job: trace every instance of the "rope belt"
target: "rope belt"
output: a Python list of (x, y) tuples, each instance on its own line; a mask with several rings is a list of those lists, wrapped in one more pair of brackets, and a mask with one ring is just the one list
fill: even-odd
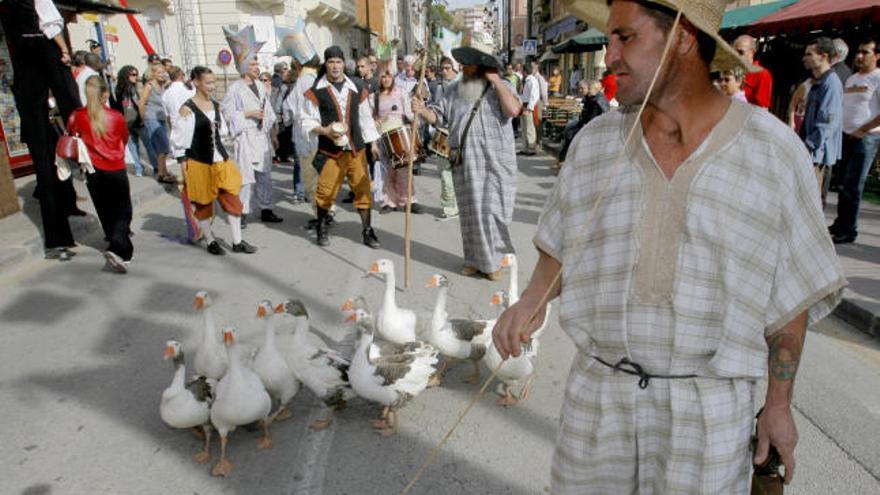
[(621, 359), (615, 364), (610, 363), (597, 356), (593, 355), (592, 357), (599, 362), (615, 371), (619, 371), (639, 377), (638, 386), (642, 389), (646, 389), (651, 379), (655, 378), (660, 379), (676, 379), (695, 378), (699, 376), (695, 374), (681, 375), (675, 375), (653, 374), (647, 372), (638, 364), (625, 357)]

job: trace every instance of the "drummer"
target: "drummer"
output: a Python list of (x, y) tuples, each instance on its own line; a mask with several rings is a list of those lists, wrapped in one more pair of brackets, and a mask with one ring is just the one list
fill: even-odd
[[(414, 117), (411, 106), (411, 100), (400, 88), (396, 87), (394, 78), (390, 72), (386, 70), (380, 76), (379, 81), (378, 108), (375, 114), (377, 119), (377, 127), (383, 135), (382, 144), (380, 150), (382, 173), (384, 180), (383, 196), (380, 214), (386, 214), (391, 212), (404, 210), (407, 202), (408, 184), (408, 167), (394, 168), (391, 163), (391, 153), (395, 150), (387, 149), (389, 141), (386, 137), (388, 132), (403, 128), (410, 134), (411, 129), (409, 124), (413, 121)], [(420, 214), (424, 211), (415, 198), (415, 184), (413, 184), (413, 194), (411, 212), (415, 214)]]

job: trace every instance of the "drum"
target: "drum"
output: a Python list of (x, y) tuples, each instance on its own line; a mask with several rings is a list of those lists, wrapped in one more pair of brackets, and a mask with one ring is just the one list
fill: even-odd
[[(389, 160), (389, 164), (395, 169), (408, 166), (410, 157), (411, 143), (410, 130), (408, 126), (403, 126), (388, 130), (382, 134), (381, 141)], [(416, 135), (416, 143), (415, 153), (411, 156), (414, 162), (418, 156), (418, 140)]]
[(427, 147), (430, 151), (444, 158), (448, 159), (449, 155), (448, 134), (448, 130), (441, 128), (437, 128), (434, 133), (430, 145)]

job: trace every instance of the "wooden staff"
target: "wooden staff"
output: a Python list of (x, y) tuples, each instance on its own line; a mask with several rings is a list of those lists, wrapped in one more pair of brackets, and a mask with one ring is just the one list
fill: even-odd
[[(413, 171), (418, 125), (418, 117), (414, 116), (411, 127), (410, 149), (408, 155), (408, 161), (407, 168), (408, 172), (407, 189), (407, 197), (405, 211), (405, 267), (404, 280), (405, 288), (409, 288), (411, 275), (411, 213), (413, 189)], [(425, 71), (427, 63), (427, 48), (421, 50), (420, 59), (420, 74), (416, 88), (416, 94), (420, 95), (422, 85), (425, 78)], [(426, 47), (429, 32), (426, 28)]]

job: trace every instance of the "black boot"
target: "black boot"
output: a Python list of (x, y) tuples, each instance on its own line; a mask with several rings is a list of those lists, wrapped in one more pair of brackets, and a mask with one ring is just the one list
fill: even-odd
[(364, 209), (358, 209), (358, 212), (361, 217), (363, 229), (362, 236), (363, 234), (363, 244), (371, 248), (376, 249), (382, 247), (374, 231), (371, 226), (371, 209), (366, 208)]
[(317, 220), (316, 224), (317, 244), (320, 246), (325, 246), (329, 245), (329, 240), (327, 220), (329, 216), (329, 211), (319, 207), (317, 210)]
[(279, 223), (283, 221), (283, 219), (279, 217), (275, 214), (273, 210), (269, 209), (262, 209), (261, 214), (261, 221), (265, 223)]

